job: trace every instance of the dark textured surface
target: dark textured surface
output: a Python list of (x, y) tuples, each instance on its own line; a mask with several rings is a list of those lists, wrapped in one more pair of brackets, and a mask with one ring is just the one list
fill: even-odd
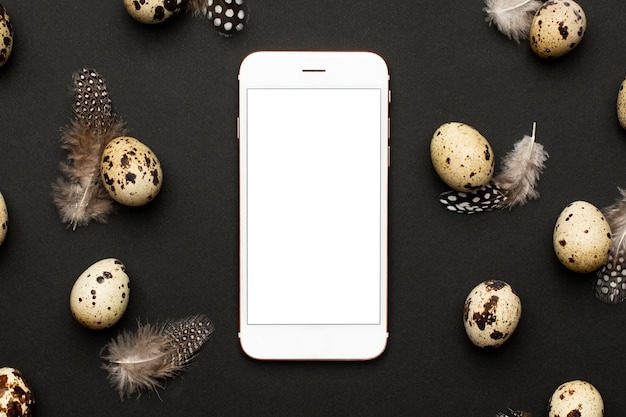
[[(12, 19), (16, 40), (10, 61), (0, 69), (0, 190), (6, 199), (10, 219), (8, 237), (0, 249), (0, 365), (21, 369), (36, 395), (36, 415), (145, 416), (391, 416), (491, 416), (510, 407), (547, 416), (547, 399), (563, 381), (580, 378), (593, 383), (604, 397), (607, 416), (621, 413), (626, 337), (626, 304), (607, 305), (596, 300), (592, 289), (593, 275), (578, 275), (563, 269), (552, 250), (552, 230), (559, 213), (570, 201), (584, 199), (601, 208), (612, 203), (625, 183), (626, 135), (615, 115), (616, 93), (626, 73), (623, 36), (626, 19), (626, 3), (616, 0), (581, 2), (589, 22), (584, 41), (570, 54), (551, 62), (534, 57), (527, 42), (518, 45), (485, 24), (481, 1), (402, 2), (398, 1), (249, 1), (250, 19), (244, 31), (230, 39), (218, 35), (205, 20), (185, 14), (159, 26), (142, 25), (129, 17), (120, 1), (87, 1), (80, 4), (2, 0)], [(382, 358), (366, 363), (261, 363), (247, 358), (238, 347), (238, 147), (236, 135), (238, 65), (249, 52), (265, 49), (367, 49), (386, 58), (392, 77), (392, 162), (390, 175), (389, 314), (390, 341)], [(164, 171), (163, 188), (155, 201), (141, 208), (120, 208), (107, 225), (91, 224), (73, 231), (60, 222), (49, 193), (64, 154), (58, 145), (60, 129), (72, 116), (71, 73), (85, 66), (96, 68), (106, 80), (116, 113), (126, 120), (129, 132), (156, 152)], [(437, 199), (446, 188), (434, 172), (429, 157), (430, 136), (442, 123), (455, 120), (471, 124), (491, 142), (497, 161), (537, 123), (537, 139), (551, 155), (539, 185), (541, 199), (511, 210), (465, 216), (447, 212)], [(122, 329), (135, 329), (137, 319), (156, 321), (199, 313), (208, 315), (217, 329), (187, 373), (169, 383), (162, 393), (122, 402), (108, 385), (98, 351)], [(79, 326), (69, 311), (69, 294), (75, 280), (92, 262), (114, 256), (126, 264), (133, 291), (125, 317), (112, 329), (95, 333)], [(510, 283), (523, 301), (523, 315), (516, 333), (498, 350), (482, 351), (470, 344), (461, 323), (465, 297), (477, 283), (496, 278)]]

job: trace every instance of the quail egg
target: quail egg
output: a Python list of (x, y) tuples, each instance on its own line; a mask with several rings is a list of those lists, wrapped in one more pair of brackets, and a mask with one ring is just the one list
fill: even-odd
[(0, 4), (0, 68), (6, 63), (10, 56), (12, 51), (13, 45), (14, 33), (12, 24), (9, 16), (5, 8)]
[(2, 367), (0, 370), (0, 416), (18, 416), (29, 417), (33, 415), (33, 406), (35, 402), (33, 392), (20, 371), (11, 367)]
[(457, 122), (449, 122), (440, 126), (435, 132), (431, 140), (430, 148), (431, 160), (436, 172), (446, 184), (457, 191), (468, 192), (475, 191), (488, 184), (494, 174), (495, 161), (494, 154), (490, 144), (476, 129), (466, 124)]
[(95, 263), (85, 270), (76, 280), (70, 293), (70, 308), (75, 319), (82, 325), (90, 329), (98, 330), (110, 327), (121, 318), (127, 307), (130, 293), (129, 280), (124, 264), (116, 258), (106, 258)]
[(626, 129), (626, 78), (620, 85), (617, 98), (617, 112), (618, 120), (621, 126)]
[(488, 280), (477, 285), (468, 295), (465, 302), (463, 314), (464, 327), (469, 338), (473, 344), (479, 347), (498, 347), (508, 340), (515, 330), (521, 317), (522, 307), (520, 298), (509, 284), (500, 280)]
[(8, 213), (5, 200), (1, 192), (0, 194), (0, 244), (1, 246), (6, 237), (8, 229)]
[(573, 0), (551, 0), (545, 2), (536, 13), (534, 17), (531, 25), (529, 37), (531, 49), (537, 56), (544, 58), (554, 58), (562, 56), (574, 49), (582, 40), (586, 30), (587, 22), (586, 16), (581, 6)]
[(129, 15), (139, 22), (147, 24), (155, 24), (165, 22), (178, 14), (183, 8), (187, 2), (187, 0), (123, 0), (123, 3)]
[(583, 273), (589, 273), (599, 268), (607, 262), (612, 244), (612, 236), (609, 224), (600, 210), (592, 204), (585, 201), (573, 201), (561, 213), (556, 222), (553, 233), (553, 246), (557, 257), (563, 265), (574, 272)]
[(124, 136), (111, 140), (105, 147), (102, 154), (100, 172), (103, 185), (109, 194), (115, 201), (128, 206), (139, 206), (147, 204), (155, 198), (161, 189), (163, 175), (160, 162), (150, 148), (135, 138)]
[(599, 392), (593, 385), (588, 382), (580, 380), (572, 380), (564, 383), (557, 388), (550, 399), (548, 409), (549, 417), (603, 417), (604, 413), (604, 405), (603, 400)]

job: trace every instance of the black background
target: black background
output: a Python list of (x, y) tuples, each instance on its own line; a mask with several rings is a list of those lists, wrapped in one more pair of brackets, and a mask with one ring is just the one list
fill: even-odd
[[(626, 4), (621, 0), (581, 3), (589, 22), (584, 41), (570, 54), (551, 62), (534, 57), (526, 41), (518, 45), (485, 23), (482, 1), (249, 1), (251, 19), (243, 33), (231, 38), (219, 37), (206, 20), (186, 14), (158, 27), (140, 24), (128, 16), (120, 1), (42, 2), (3, 0), (15, 27), (15, 46), (9, 63), (0, 69), (0, 188), (9, 209), (9, 234), (0, 249), (0, 365), (20, 368), (35, 391), (37, 415), (144, 416), (321, 416), (368, 415), (490, 416), (511, 406), (545, 416), (548, 398), (560, 383), (579, 378), (593, 383), (604, 396), (606, 415), (619, 415), (623, 409), (624, 353), (626, 349), (626, 304), (608, 306), (595, 299), (592, 289), (593, 274), (579, 275), (562, 268), (552, 250), (552, 231), (559, 212), (573, 200), (585, 200), (603, 208), (618, 198), (618, 186), (625, 186), (626, 133), (617, 122), (615, 105), (618, 88), (626, 73), (624, 35)], [(267, 49), (371, 50), (385, 57), (391, 71), (392, 162), (390, 174), (389, 263), (389, 343), (385, 354), (372, 362), (272, 363), (247, 359), (238, 346), (238, 146), (236, 135), (238, 65), (249, 52)], [(85, 65), (98, 69), (107, 81), (115, 110), (126, 122), (131, 134), (152, 148), (162, 162), (165, 183), (156, 201), (141, 208), (120, 207), (107, 225), (93, 223), (73, 231), (60, 222), (49, 193), (64, 154), (58, 145), (60, 128), (71, 119), (71, 74)], [(429, 139), (440, 124), (455, 120), (473, 125), (490, 141), (498, 161), (537, 121), (537, 139), (551, 155), (539, 185), (540, 199), (512, 210), (465, 216), (444, 211), (437, 197), (446, 187), (431, 168)], [(168, 382), (164, 391), (121, 402), (100, 368), (99, 350), (122, 329), (135, 329), (137, 317), (151, 322), (203, 312), (213, 319), (218, 329), (188, 372)], [(112, 329), (96, 332), (80, 327), (69, 311), (69, 293), (76, 278), (93, 262), (115, 256), (127, 265), (133, 291), (126, 314)], [(506, 344), (493, 351), (473, 347), (462, 328), (462, 308), (466, 295), (480, 281), (497, 278), (509, 282), (521, 297), (524, 310), (518, 330)]]

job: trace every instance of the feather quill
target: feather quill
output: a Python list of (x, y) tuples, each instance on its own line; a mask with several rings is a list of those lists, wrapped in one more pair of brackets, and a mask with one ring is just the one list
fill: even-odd
[(626, 241), (626, 190), (620, 188), (620, 196), (614, 204), (602, 210), (611, 229), (612, 241), (612, 246), (607, 263), (597, 272), (597, 279), (594, 286), (596, 297), (602, 301), (609, 304), (616, 304), (622, 302), (626, 297), (626, 263), (625, 259)]
[(158, 388), (163, 388), (164, 379), (175, 376), (186, 368), (196, 356), (202, 346), (209, 338), (215, 329), (213, 323), (205, 315), (195, 315), (186, 318), (155, 325), (138, 323), (137, 330), (133, 333), (124, 331), (106, 345), (101, 353), (101, 358), (107, 361), (102, 366), (108, 373), (108, 380), (122, 400), (136, 394), (138, 398), (143, 390), (154, 391), (158, 394)]
[(124, 122), (116, 117), (112, 110), (112, 104), (105, 81), (96, 70), (85, 68), (73, 74), (73, 86), (74, 100), (73, 107), (74, 119), (62, 129), (61, 148), (67, 152), (67, 159), (60, 163), (61, 176), (52, 185), (52, 196), (62, 222), (67, 224), (75, 230), (77, 226), (87, 225), (91, 220), (105, 223), (115, 204), (102, 185), (100, 178), (100, 159), (105, 145), (112, 139), (125, 134)]
[(440, 201), (448, 210), (461, 213), (470, 214), (498, 209), (512, 208), (517, 205), (524, 205), (529, 199), (537, 199), (539, 195), (536, 186), (543, 171), (548, 155), (543, 146), (535, 141), (536, 129), (536, 123), (533, 123), (532, 136), (525, 135), (503, 159), (501, 172), (492, 179), (489, 184), (474, 192), (467, 193), (452, 191), (445, 192), (440, 195)]
[(499, 31), (510, 39), (514, 40), (518, 43), (523, 39), (528, 38), (534, 15), (543, 4), (542, 0), (485, 0), (485, 6), (483, 10), (487, 15), (485, 20), (490, 26), (495, 24)]

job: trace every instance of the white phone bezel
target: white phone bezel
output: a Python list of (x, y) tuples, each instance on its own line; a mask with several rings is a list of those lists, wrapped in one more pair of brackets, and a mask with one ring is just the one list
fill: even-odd
[[(250, 54), (242, 62), (239, 75), (239, 104), (238, 132), (240, 151), (240, 303), (239, 337), (242, 349), (249, 356), (256, 359), (281, 360), (368, 360), (379, 356), (385, 349), (388, 337), (387, 324), (387, 300), (388, 296), (387, 269), (387, 242), (389, 139), (389, 74), (386, 63), (379, 55), (369, 52), (262, 51)], [(380, 201), (381, 218), (380, 231), (381, 238), (380, 305), (380, 323), (370, 325), (252, 325), (247, 323), (247, 237), (246, 233), (247, 205), (246, 170), (247, 136), (246, 91), (250, 88), (376, 88), (381, 90), (380, 138), (381, 172), (382, 183)]]

